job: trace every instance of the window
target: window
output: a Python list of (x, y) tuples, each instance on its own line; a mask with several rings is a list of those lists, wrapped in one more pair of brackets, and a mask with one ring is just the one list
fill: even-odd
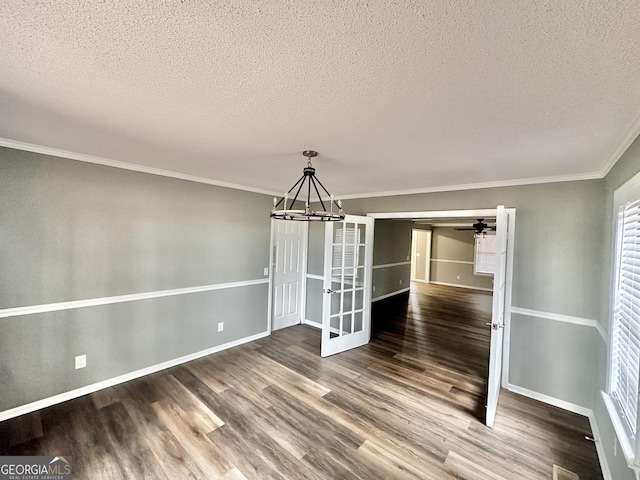
[(496, 265), (496, 236), (494, 231), (493, 233), (479, 234), (475, 235), (474, 275), (482, 275), (491, 276), (495, 273)]
[(615, 238), (614, 273), (612, 280), (612, 289), (608, 381), (608, 391), (604, 398), (626, 458), (630, 465), (634, 467), (640, 465), (638, 433), (638, 390), (640, 386), (640, 173), (615, 192), (614, 199)]

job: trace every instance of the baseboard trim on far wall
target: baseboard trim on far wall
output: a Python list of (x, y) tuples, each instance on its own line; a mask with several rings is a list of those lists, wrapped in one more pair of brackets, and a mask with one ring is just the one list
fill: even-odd
[(305, 318), (302, 322), (303, 324), (311, 326), (315, 328), (322, 329), (322, 323), (317, 322), (306, 319)]
[(477, 290), (484, 291), (492, 292), (494, 290), (493, 289), (478, 287), (465, 285), (442, 282), (431, 281), (428, 283), (432, 284), (444, 286), (448, 286), (461, 288)]
[(594, 412), (591, 410), (588, 416), (591, 429), (595, 443), (597, 454), (599, 461), (604, 480), (613, 480), (604, 449), (595, 416)]
[(399, 290), (383, 295), (373, 298), (372, 298), (371, 302), (375, 302), (381, 300), (410, 291), (410, 287), (409, 287)]
[(512, 306), (511, 309), (511, 313), (561, 322), (584, 326), (595, 328), (605, 343), (608, 343), (607, 335), (604, 329), (597, 320), (554, 313), (534, 310)]
[(38, 305), (0, 309), (0, 318), (11, 317), (64, 310), (126, 302), (194, 293), (256, 285), (269, 283), (269, 278), (218, 284), (157, 291), (122, 295), (81, 300)]
[(508, 383), (505, 388), (510, 391), (548, 404), (575, 413), (588, 417), (592, 411), (591, 409), (569, 402), (545, 394)]
[(32, 412), (107, 388), (169, 368), (195, 360), (199, 358), (266, 337), (271, 333), (268, 331), (257, 334), (187, 355), (138, 370), (66, 392), (0, 412), (0, 421), (2, 421)]

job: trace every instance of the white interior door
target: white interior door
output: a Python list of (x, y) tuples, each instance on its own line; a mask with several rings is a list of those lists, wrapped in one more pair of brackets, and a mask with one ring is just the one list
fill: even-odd
[(370, 341), (371, 323), (371, 295), (374, 218), (347, 215), (343, 222), (327, 222), (325, 229), (325, 257), (321, 356), (324, 357), (366, 344)]
[(486, 426), (493, 427), (495, 419), (501, 384), (502, 361), (504, 342), (505, 311), (506, 301), (507, 260), (508, 218), (505, 208), (501, 205), (497, 207), (496, 224), (496, 270), (494, 276), (491, 330), (491, 337), (486, 414)]
[(416, 278), (416, 272), (417, 262), (420, 255), (418, 251), (418, 244), (417, 231), (412, 229), (411, 259), (411, 263), (410, 280), (415, 282)]
[(306, 237), (308, 225), (306, 222), (302, 222), (279, 220), (274, 220), (273, 284), (272, 323), (272, 331), (301, 323), (302, 317), (302, 307), (304, 288), (304, 266)]
[(412, 230), (412, 245), (411, 268), (411, 280), (429, 283), (430, 277), (430, 260), (431, 238), (431, 231), (425, 230)]
[(426, 231), (425, 250), (424, 258), (425, 266), (425, 272), (424, 281), (429, 284), (430, 280), (431, 253), (432, 231)]

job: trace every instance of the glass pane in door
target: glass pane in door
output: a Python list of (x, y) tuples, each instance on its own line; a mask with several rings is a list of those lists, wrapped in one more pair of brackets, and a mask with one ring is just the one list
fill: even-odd
[(354, 327), (353, 332), (359, 332), (363, 330), (363, 314), (362, 310), (354, 313)]

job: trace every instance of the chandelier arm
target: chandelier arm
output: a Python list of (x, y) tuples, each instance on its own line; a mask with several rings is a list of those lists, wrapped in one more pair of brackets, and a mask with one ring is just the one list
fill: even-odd
[[(291, 191), (305, 178), (305, 175), (303, 175), (289, 190), (287, 193), (287, 194), (292, 192)], [(275, 210), (281, 204), (282, 204), (284, 200), (284, 195), (276, 204), (274, 207)]]
[(313, 185), (319, 200), (321, 204), (324, 211), (326, 211), (326, 207), (322, 199), (317, 187), (316, 183), (315, 178), (312, 177)]
[[(325, 192), (329, 197), (333, 197), (332, 196), (327, 190), (318, 178), (317, 181)], [(341, 207), (334, 199), (333, 202), (337, 207), (341, 209)]]
[(306, 175), (302, 174), (304, 175), (291, 187), (287, 193), (291, 193), (299, 183), (303, 182), (304, 179)]
[[(301, 183), (300, 184), (291, 204), (292, 209), (293, 208), (299, 194), (304, 184), (304, 175)], [(295, 184), (293, 188), (292, 186), (292, 190), (295, 186)]]
[[(307, 198), (306, 205), (306, 209), (309, 210), (310, 208), (310, 199), (311, 185), (313, 178), (313, 176), (311, 176), (309, 181), (308, 183)], [(310, 160), (309, 163), (310, 165)]]

